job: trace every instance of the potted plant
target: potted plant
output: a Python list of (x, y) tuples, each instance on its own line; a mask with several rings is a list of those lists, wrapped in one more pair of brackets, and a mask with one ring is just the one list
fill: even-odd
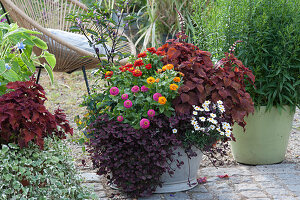
[[(249, 95), (245, 90), (244, 80), (254, 81), (254, 77), (249, 69), (245, 68), (240, 61), (235, 58), (232, 52), (228, 53), (217, 68), (213, 66), (209, 52), (202, 51), (192, 44), (184, 42), (185, 35), (180, 33), (177, 39), (173, 39), (158, 49), (152, 47), (141, 53), (129, 63), (124, 66), (114, 66), (107, 68), (105, 74), (106, 84), (98, 86), (92, 95), (87, 97), (82, 105), (87, 106), (88, 112), (83, 118), (77, 121), (80, 128), (87, 128), (88, 146), (94, 166), (98, 171), (99, 175), (105, 174), (110, 182), (130, 196), (147, 196), (154, 192), (169, 192), (189, 189), (197, 185), (196, 176), (201, 158), (194, 157), (202, 152), (214, 156), (216, 152), (227, 153), (222, 150), (214, 148), (214, 144), (219, 141), (226, 147), (226, 141), (234, 139), (231, 130), (231, 125), (236, 122), (243, 126), (245, 125), (243, 118), (249, 113), (253, 111), (253, 104)], [(190, 175), (188, 162), (193, 160), (198, 163), (189, 165), (194, 171)], [(176, 175), (181, 176), (181, 185), (175, 184)], [(188, 171), (176, 173), (177, 167)], [(103, 92), (98, 92), (101, 88)]]
[[(209, 4), (206, 8), (208, 12), (212, 16), (218, 16), (218, 21), (213, 17), (204, 19), (208, 21), (208, 27), (204, 28), (203, 32), (211, 36), (207, 44), (211, 44), (218, 39), (222, 49), (227, 49), (230, 42), (239, 39), (244, 41), (244, 45), (240, 45), (238, 49), (238, 57), (243, 60), (245, 65), (251, 69), (256, 78), (255, 86), (247, 85), (247, 89), (253, 100), (256, 108), (254, 115), (250, 115), (246, 120), (247, 124), (245, 133), (240, 127), (234, 126), (234, 134), (236, 138), (236, 142), (231, 143), (234, 158), (239, 162), (247, 164), (270, 164), (282, 162), (284, 160), (290, 134), (295, 107), (299, 107), (300, 85), (299, 79), (300, 65), (300, 31), (299, 24), (300, 18), (299, 1), (286, 1), (282, 0), (274, 1), (253, 1), (222, 1), (218, 4)], [(219, 34), (211, 34), (214, 30), (218, 26)], [(215, 49), (216, 53), (221, 49)]]

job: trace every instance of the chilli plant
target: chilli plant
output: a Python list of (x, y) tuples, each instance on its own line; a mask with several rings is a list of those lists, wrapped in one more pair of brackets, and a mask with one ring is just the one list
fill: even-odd
[[(0, 25), (0, 96), (7, 92), (6, 84), (10, 82), (19, 81), (23, 81), (28, 80), (31, 75), (36, 71), (36, 66), (43, 66), (47, 71), (50, 78), (51, 82), (53, 82), (53, 74), (52, 70), (56, 63), (55, 57), (47, 51), (47, 47), (46, 43), (34, 35), (40, 34), (39, 32), (33, 31), (18, 27), (17, 24), (8, 24), (4, 21), (3, 21), (5, 14), (0, 17), (1, 20)], [(39, 57), (32, 53), (33, 47), (39, 48), (43, 51)], [(47, 63), (42, 64), (37, 60), (41, 58), (46, 58)]]
[[(128, 3), (124, 0), (119, 0), (112, 3), (112, 2), (108, 4), (103, 1), (97, 1), (89, 8), (87, 12), (81, 14), (77, 13), (70, 14), (67, 19), (73, 22), (74, 26), (71, 27), (71, 31), (80, 33), (84, 35), (88, 40), (90, 46), (94, 48), (96, 56), (99, 60), (99, 64), (103, 67), (100, 67), (98, 71), (102, 76), (103, 79), (105, 71), (122, 60), (130, 56), (130, 53), (121, 53), (126, 51), (124, 44), (128, 39), (124, 35), (125, 28), (136, 19), (134, 15), (126, 15), (122, 14), (128, 9)], [(105, 54), (101, 54), (97, 45), (102, 45), (105, 51)], [(123, 24), (123, 20), (128, 22)]]

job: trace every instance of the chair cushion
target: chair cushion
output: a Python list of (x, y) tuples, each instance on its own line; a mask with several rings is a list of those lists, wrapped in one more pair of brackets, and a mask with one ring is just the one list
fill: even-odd
[[(71, 44), (77, 47), (92, 53), (95, 53), (94, 49), (89, 45), (87, 38), (83, 35), (78, 34), (70, 32), (64, 31), (57, 29), (46, 29), (50, 32), (58, 37)], [(102, 44), (99, 44), (95, 46), (99, 49), (99, 54), (106, 54), (105, 50)], [(106, 45), (109, 50), (111, 50), (111, 48), (107, 45)]]

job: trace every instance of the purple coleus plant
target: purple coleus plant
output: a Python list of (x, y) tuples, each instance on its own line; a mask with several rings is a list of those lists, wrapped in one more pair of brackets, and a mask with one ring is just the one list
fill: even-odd
[[(175, 169), (171, 169), (169, 165), (172, 161), (172, 157), (174, 148), (181, 145), (181, 141), (177, 140), (175, 135), (172, 130), (169, 119), (163, 115), (156, 116), (150, 119), (151, 126), (147, 129), (135, 129), (128, 124), (120, 123), (115, 120), (110, 120), (108, 115), (102, 115), (93, 123), (92, 123), (88, 131), (92, 136), (88, 145), (88, 149), (91, 154), (94, 166), (97, 170), (97, 175), (107, 175), (109, 182), (114, 184), (131, 197), (150, 196), (161, 183), (160, 178), (165, 171), (172, 175)], [(180, 120), (174, 120), (175, 125)]]

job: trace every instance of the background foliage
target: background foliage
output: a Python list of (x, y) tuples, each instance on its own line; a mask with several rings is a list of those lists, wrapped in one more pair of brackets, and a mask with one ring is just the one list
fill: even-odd
[(194, 7), (199, 7), (200, 9), (195, 10), (194, 20), (197, 24), (194, 40), (199, 46), (199, 47), (212, 52), (215, 58), (220, 58), (222, 51), (226, 51), (234, 41), (239, 40), (245, 41), (237, 49), (237, 57), (243, 61), (244, 65), (252, 70), (256, 78), (255, 87), (248, 85), (247, 89), (254, 101), (255, 105), (267, 105), (269, 109), (272, 105), (277, 106), (287, 105), (294, 106), (299, 106), (299, 101), (300, 91), (299, 87), (300, 61), (300, 1), (294, 0), (276, 0), (272, 1), (266, 0), (245, 0), (239, 1), (235, 0), (227, 1), (223, 0), (219, 1), (198, 1), (194, 0)]

